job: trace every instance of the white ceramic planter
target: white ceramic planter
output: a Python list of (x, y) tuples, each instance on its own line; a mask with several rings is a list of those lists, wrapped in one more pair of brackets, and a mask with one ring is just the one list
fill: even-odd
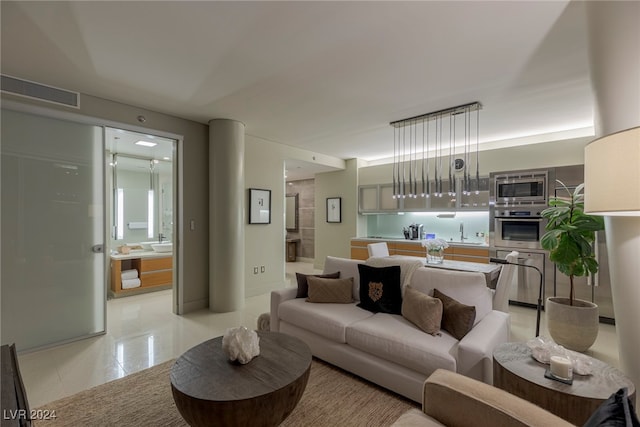
[(578, 299), (574, 299), (574, 306), (569, 305), (569, 298), (551, 297), (546, 300), (545, 309), (548, 329), (551, 336), (556, 343), (561, 345), (568, 349), (583, 352), (590, 348), (597, 338), (599, 326), (599, 317), (598, 306), (594, 303)]

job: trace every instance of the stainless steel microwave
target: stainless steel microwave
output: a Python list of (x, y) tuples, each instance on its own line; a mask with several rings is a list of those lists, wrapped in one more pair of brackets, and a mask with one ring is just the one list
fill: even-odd
[(533, 171), (531, 172), (521, 172), (514, 174), (496, 175), (494, 192), (495, 202), (498, 205), (528, 204), (547, 205), (547, 182), (548, 178), (547, 171)]

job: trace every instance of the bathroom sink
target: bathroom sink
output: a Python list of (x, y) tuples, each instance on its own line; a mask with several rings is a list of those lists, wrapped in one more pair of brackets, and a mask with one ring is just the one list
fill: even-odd
[(167, 242), (163, 243), (155, 243), (151, 244), (151, 248), (156, 252), (172, 252), (173, 246), (174, 245), (170, 242)]
[(139, 244), (144, 250), (148, 250), (149, 251), (153, 250), (152, 245), (156, 244), (167, 243), (172, 243), (166, 240), (161, 242), (157, 240), (155, 241), (140, 242)]

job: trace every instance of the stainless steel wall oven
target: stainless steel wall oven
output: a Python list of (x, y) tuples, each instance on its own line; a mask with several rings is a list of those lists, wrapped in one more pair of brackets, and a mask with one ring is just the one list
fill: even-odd
[(501, 209), (495, 208), (493, 216), (494, 227), (493, 240), (493, 245), (506, 248), (521, 249), (542, 249), (540, 240), (545, 231), (547, 220), (541, 217), (541, 212), (547, 206), (532, 206), (525, 209), (521, 208), (515, 209)]

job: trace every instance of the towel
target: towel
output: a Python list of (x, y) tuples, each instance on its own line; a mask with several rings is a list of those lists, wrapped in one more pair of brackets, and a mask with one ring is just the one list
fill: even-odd
[(132, 279), (128, 279), (122, 280), (122, 289), (130, 289), (140, 287), (141, 283), (140, 279), (138, 278), (134, 278)]
[(405, 287), (409, 285), (414, 271), (423, 266), (424, 266), (424, 262), (419, 257), (408, 257), (404, 258), (400, 257), (393, 257), (371, 257), (366, 260), (365, 264), (374, 267), (385, 267), (399, 265), (401, 269), (401, 285), (402, 295), (404, 295)]
[(124, 280), (130, 279), (134, 279), (138, 278), (138, 270), (134, 269), (130, 269), (132, 270), (125, 270), (121, 272), (121, 279)]

